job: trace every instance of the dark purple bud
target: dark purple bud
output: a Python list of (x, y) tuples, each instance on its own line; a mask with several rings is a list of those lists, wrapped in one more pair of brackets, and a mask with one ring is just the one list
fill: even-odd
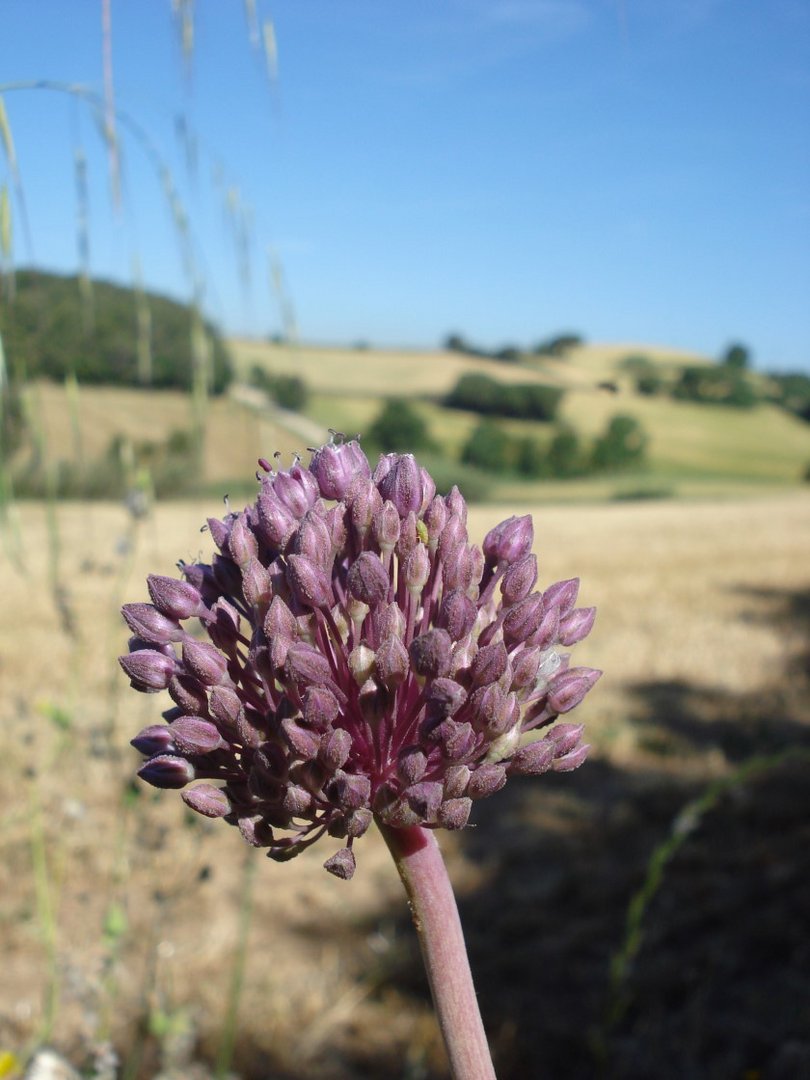
[(537, 580), (538, 573), (536, 556), (529, 554), (524, 556), (510, 566), (506, 572), (501, 582), (501, 591), (504, 603), (508, 606), (513, 605), (526, 598), (531, 592)]
[(349, 758), (353, 743), (349, 732), (341, 728), (336, 728), (321, 737), (319, 748), (319, 752), (321, 759), (328, 769), (333, 772), (343, 766)]
[(175, 675), (168, 686), (169, 694), (178, 706), (182, 709), (184, 714), (193, 715), (206, 715), (208, 711), (208, 699), (206, 687), (195, 678), (188, 675)]
[(326, 794), (330, 799), (343, 809), (353, 810), (367, 804), (371, 793), (371, 784), (368, 776), (349, 774), (338, 768), (333, 777), (325, 787)]
[(337, 717), (339, 712), (339, 705), (337, 700), (331, 692), (323, 687), (313, 686), (306, 691), (303, 708), (303, 716), (307, 725), (318, 731), (322, 732), (329, 728)]
[(275, 595), (270, 604), (264, 623), (264, 631), (268, 639), (272, 640), (278, 636), (294, 640), (297, 635), (297, 624), (294, 616), (287, 605), (281, 597)]
[(571, 612), (576, 602), (580, 583), (578, 578), (574, 578), (555, 583), (548, 587), (544, 593), (544, 602), (547, 609), (554, 608), (558, 609), (561, 619)]
[(507, 764), (507, 770), (510, 775), (537, 775), (548, 771), (552, 764), (555, 756), (555, 744), (546, 738), (534, 741), (518, 749)]
[(138, 775), (144, 780), (153, 786), (166, 789), (174, 788), (178, 789), (184, 787), (195, 778), (195, 771), (192, 765), (183, 758), (168, 754), (161, 754), (149, 759), (138, 771)]
[(589, 744), (583, 744), (572, 750), (563, 756), (555, 759), (552, 765), (553, 771), (560, 772), (565, 772), (572, 771), (579, 767), (586, 759), (591, 748)]
[(327, 571), (331, 567), (332, 559), (332, 540), (330, 532), (324, 517), (313, 511), (309, 510), (294, 536), (292, 543), (292, 551), (296, 554), (305, 556), (317, 566)]
[(316, 734), (301, 726), (291, 719), (283, 719), (281, 723), (281, 727), (294, 753), (305, 761), (312, 760), (317, 756), (320, 745), (320, 737)]
[(262, 534), (273, 550), (283, 551), (297, 527), (297, 521), (287, 508), (276, 498), (269, 486), (265, 484), (257, 502), (258, 516), (258, 521)]
[(378, 482), (381, 496), (385, 500), (391, 500), (402, 518), (406, 517), (409, 512), (419, 513), (422, 507), (423, 491), (423, 481), (419, 466), (412, 454), (395, 455), (395, 459), (386, 473)]
[(468, 798), (452, 798), (442, 803), (437, 814), (437, 821), (440, 826), (449, 830), (458, 830), (464, 828), (468, 822), (472, 807), (472, 800)]
[(340, 554), (345, 551), (348, 538), (348, 532), (346, 524), (346, 511), (344, 505), (338, 505), (329, 509), (324, 516), (324, 521), (329, 532), (333, 553)]
[(422, 498), (420, 510), (416, 512), (422, 516), (436, 495), (436, 485), (433, 479), (425, 467), (420, 467), (420, 472), (422, 483)]
[(163, 614), (171, 618), (181, 620), (192, 617), (201, 613), (203, 609), (202, 599), (198, 590), (189, 582), (158, 575), (149, 575), (147, 579), (147, 586), (153, 603)]
[(601, 671), (584, 667), (578, 667), (569, 669), (554, 677), (549, 685), (548, 694), (548, 706), (558, 714), (567, 713), (582, 701), (587, 693), (601, 676)]
[(428, 740), (440, 746), (443, 754), (448, 760), (457, 761), (469, 756), (476, 742), (477, 736), (469, 723), (458, 723), (448, 718), (443, 720), (438, 725), (427, 731), (426, 736)]
[(467, 531), (463, 519), (458, 516), (450, 516), (446, 523), (439, 539), (438, 548), (438, 554), (445, 567), (453, 563), (456, 551), (461, 545), (466, 545), (467, 539)]
[(326, 573), (319, 565), (302, 555), (291, 555), (288, 559), (287, 577), (293, 594), (300, 602), (308, 607), (315, 608), (331, 607), (335, 600), (330, 580)]
[(197, 755), (210, 753), (223, 745), (220, 733), (214, 724), (202, 718), (193, 716), (182, 716), (171, 724), (171, 735), (178, 749), (185, 753)]
[(393, 551), (399, 539), (401, 530), (399, 513), (391, 500), (387, 500), (375, 516), (372, 525), (374, 537), (381, 551), (386, 552)]
[(304, 788), (298, 785), (290, 784), (286, 789), (282, 799), (282, 806), (285, 811), (292, 816), (300, 816), (307, 812), (311, 806), (313, 801), (312, 795)]
[(165, 644), (178, 641), (182, 639), (184, 632), (177, 621), (162, 614), (155, 606), (145, 603), (135, 603), (124, 605), (121, 610), (123, 616), (131, 631), (145, 642), (161, 644)]
[(575, 644), (586, 637), (592, 628), (596, 614), (596, 607), (574, 609), (560, 621), (558, 636), (559, 643), (567, 647)]
[(216, 545), (220, 551), (226, 550), (232, 525), (232, 520), (229, 516), (225, 521), (211, 517), (207, 519), (208, 529)]
[(242, 581), (239, 569), (231, 558), (221, 555), (215, 555), (212, 560), (212, 568), (215, 580), (221, 593), (232, 594), (238, 594)]
[(474, 691), (469, 700), (470, 718), (474, 728), (478, 731), (484, 731), (489, 735), (502, 734), (502, 726), (501, 718), (506, 706), (506, 694), (496, 682), (482, 687)]
[(543, 598), (540, 593), (534, 593), (513, 606), (507, 611), (502, 624), (504, 641), (508, 647), (524, 642), (534, 634), (541, 624), (544, 612)]
[(396, 554), (403, 565), (407, 558), (416, 547), (420, 539), (417, 527), (417, 522), (416, 515), (411, 511), (402, 521), (400, 531), (400, 536), (396, 546)]
[(403, 749), (400, 753), (397, 760), (397, 772), (405, 784), (413, 784), (422, 779), (427, 767), (427, 758), (418, 746), (410, 746)]
[(374, 607), (388, 598), (390, 583), (389, 576), (382, 564), (378, 555), (368, 552), (362, 552), (350, 567), (347, 577), (347, 587), (354, 597), (370, 607)]
[(486, 535), (483, 545), (483, 553), (487, 561), (494, 564), (505, 562), (510, 564), (515, 562), (530, 551), (533, 541), (533, 526), (531, 517), (527, 515), (522, 517), (513, 516), (496, 526)]
[(132, 746), (142, 754), (149, 757), (175, 750), (170, 728), (165, 725), (152, 725), (145, 728), (134, 738), (130, 741)]
[(457, 798), (464, 795), (468, 783), (471, 775), (471, 771), (469, 767), (465, 765), (456, 765), (448, 767), (445, 773), (444, 784), (444, 788), (445, 796), (449, 799)]
[(346, 818), (347, 836), (353, 839), (360, 837), (367, 831), (373, 819), (373, 814), (367, 807), (361, 807), (348, 814)]
[(272, 596), (272, 587), (270, 575), (266, 567), (256, 557), (251, 557), (243, 568), (242, 575), (242, 591), (247, 604), (255, 608), (263, 608), (271, 602)]
[(402, 578), (408, 591), (415, 596), (419, 595), (427, 582), (430, 572), (430, 559), (427, 547), (421, 543), (417, 543), (410, 551), (401, 566)]
[(356, 867), (356, 861), (352, 852), (348, 847), (344, 847), (324, 862), (324, 868), (333, 875), (343, 880), (348, 880), (353, 877)]
[(485, 763), (475, 768), (467, 786), (467, 794), (469, 798), (474, 799), (484, 798), (494, 793), (502, 788), (506, 782), (507, 775), (505, 765)]
[(235, 728), (242, 708), (242, 703), (236, 691), (226, 686), (216, 686), (210, 691), (209, 700), (209, 711), (212, 717), (221, 725), (226, 728)]
[(285, 664), (285, 672), (300, 687), (319, 686), (326, 686), (332, 681), (332, 671), (328, 661), (324, 655), (312, 647), (304, 643), (295, 643), (289, 648)]
[(252, 559), (258, 556), (258, 546), (257, 539), (249, 524), (246, 513), (241, 513), (234, 522), (227, 543), (227, 548), (236, 565), (242, 568)]
[(225, 792), (221, 789), (209, 784), (201, 784), (181, 793), (181, 797), (188, 807), (207, 818), (218, 818), (223, 817), (231, 812), (231, 804)]
[(449, 678), (437, 678), (431, 683), (427, 696), (428, 709), (431, 716), (436, 718), (440, 717), (451, 716), (457, 712), (466, 700), (467, 692), (460, 684)]
[(377, 610), (374, 617), (376, 626), (378, 640), (383, 641), (390, 637), (396, 637), (402, 640), (406, 627), (405, 616), (398, 604), (392, 603)]
[(445, 676), (449, 670), (452, 644), (447, 631), (440, 629), (431, 629), (415, 638), (411, 643), (409, 650), (412, 667), (417, 674), (427, 678), (435, 678)]
[(183, 643), (182, 652), (183, 663), (189, 673), (206, 686), (214, 686), (224, 681), (227, 675), (227, 660), (214, 646), (206, 642), (201, 642), (188, 637)]
[(237, 720), (237, 732), (239, 741), (244, 745), (253, 748), (260, 746), (268, 738), (267, 726), (266, 722), (261, 714), (250, 708), (242, 708)]
[(353, 440), (337, 446), (331, 445), (321, 447), (312, 458), (309, 468), (319, 487), (320, 493), (324, 498), (332, 500), (342, 500), (347, 495), (352, 484), (359, 477), (370, 477), (370, 466), (359, 444)]
[(472, 684), (477, 687), (495, 683), (503, 676), (506, 671), (509, 660), (507, 650), (502, 642), (498, 642), (486, 645), (479, 649), (473, 660), (471, 667)]
[(157, 692), (168, 687), (175, 670), (176, 662), (165, 654), (152, 649), (143, 649), (118, 658), (121, 666), (130, 679), (132, 687), (140, 691), (148, 693)]
[(376, 668), (377, 678), (387, 687), (392, 688), (401, 684), (407, 676), (409, 669), (409, 659), (407, 651), (399, 638), (395, 637), (390, 637), (383, 641), (376, 653)]
[(464, 593), (458, 590), (453, 590), (446, 594), (442, 601), (438, 619), (438, 625), (446, 629), (453, 641), (459, 641), (471, 631), (475, 623), (477, 615), (477, 607)]
[(434, 822), (443, 797), (443, 787), (440, 782), (428, 781), (414, 784), (404, 791), (402, 797), (418, 817), (425, 822)]

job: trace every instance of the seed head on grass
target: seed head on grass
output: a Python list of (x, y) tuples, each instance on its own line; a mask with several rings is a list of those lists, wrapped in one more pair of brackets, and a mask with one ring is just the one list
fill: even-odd
[[(460, 829), (467, 824), (473, 802), (499, 791), (510, 775), (573, 770), (586, 758), (581, 725), (552, 722), (578, 704), (601, 674), (591, 668), (572, 667), (560, 649), (584, 639), (594, 622), (594, 608), (576, 608), (578, 581), (562, 581), (539, 591), (531, 517), (511, 517), (487, 533), (481, 549), (468, 542), (465, 502), (456, 487), (444, 498), (411, 454), (385, 454), (373, 471), (357, 441), (333, 442), (315, 451), (310, 464), (274, 472), (266, 461), (257, 500), (243, 511), (207, 522), (218, 551), (209, 564), (182, 565), (182, 578), (149, 577), (150, 603), (127, 604), (122, 612), (134, 636), (121, 664), (135, 689), (148, 693), (167, 689), (176, 706), (163, 714), (168, 724), (148, 726), (131, 741), (147, 757), (139, 776), (157, 787), (184, 789), (182, 797), (192, 810), (237, 826), (246, 840), (280, 861), (291, 858), (326, 834), (345, 843), (324, 865), (342, 879), (354, 873), (353, 845), (375, 818), (385, 826)], [(199, 620), (207, 638), (202, 640), (185, 629), (189, 620)], [(546, 736), (524, 743), (523, 733), (548, 726)]]

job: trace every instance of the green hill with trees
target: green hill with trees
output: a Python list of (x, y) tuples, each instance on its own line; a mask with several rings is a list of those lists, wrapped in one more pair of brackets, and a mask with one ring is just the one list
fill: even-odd
[(41, 378), (60, 380), (72, 375), (81, 384), (141, 385), (156, 388), (190, 389), (201, 379), (208, 393), (219, 394), (227, 388), (233, 375), (229, 353), (218, 331), (195, 308), (156, 294), (105, 282), (24, 269), (15, 274), (13, 296), (0, 302), (0, 328), (7, 367), (13, 382)]

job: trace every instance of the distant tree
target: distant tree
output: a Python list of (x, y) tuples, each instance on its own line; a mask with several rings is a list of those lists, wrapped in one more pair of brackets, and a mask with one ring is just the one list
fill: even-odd
[(367, 432), (367, 437), (371, 443), (386, 453), (404, 451), (431, 449), (434, 445), (426, 422), (413, 405), (403, 398), (392, 398), (387, 401)]
[(514, 363), (519, 361), (521, 356), (521, 351), (517, 346), (511, 345), (507, 345), (492, 353), (492, 358), (499, 361)]
[(474, 429), (462, 450), (461, 460), (466, 464), (473, 465), (490, 472), (499, 472), (508, 471), (512, 466), (512, 441), (506, 432), (497, 424), (488, 420), (482, 422)]
[(444, 406), (477, 412), (482, 415), (499, 416), (546, 421), (553, 420), (564, 393), (559, 388), (536, 383), (520, 384), (505, 384), (479, 373), (467, 373), (459, 378), (455, 386), (444, 398)]
[(557, 432), (550, 443), (548, 451), (548, 464), (549, 470), (554, 477), (563, 478), (576, 476), (584, 471), (579, 437), (573, 428), (564, 427)]
[(563, 358), (568, 351), (572, 348), (582, 344), (584, 340), (582, 336), (576, 333), (566, 332), (554, 336), (537, 344), (534, 349), (535, 355), (545, 355), (557, 358)]
[(514, 446), (515, 466), (517, 470), (521, 475), (531, 478), (538, 478), (548, 474), (548, 462), (543, 446), (538, 440), (528, 436), (524, 436), (517, 439)]
[(739, 343), (734, 343), (727, 348), (723, 356), (722, 361), (723, 365), (738, 371), (746, 370), (750, 365), (750, 354), (749, 350), (746, 346)]
[(703, 403), (728, 405), (740, 407), (751, 407), (757, 402), (757, 395), (752, 385), (742, 370), (724, 365), (696, 365), (683, 368), (672, 389), (672, 397)]
[(646, 396), (654, 396), (661, 392), (663, 385), (663, 380), (660, 374), (654, 370), (650, 372), (638, 375), (635, 382), (636, 389), (639, 394)]
[(464, 338), (459, 334), (454, 332), (447, 335), (442, 342), (443, 348), (449, 351), (464, 353), (468, 352), (468, 347)]
[(643, 460), (647, 443), (647, 437), (639, 421), (632, 416), (620, 415), (611, 419), (604, 434), (597, 438), (594, 444), (592, 454), (592, 467), (597, 470), (611, 471), (638, 464)]

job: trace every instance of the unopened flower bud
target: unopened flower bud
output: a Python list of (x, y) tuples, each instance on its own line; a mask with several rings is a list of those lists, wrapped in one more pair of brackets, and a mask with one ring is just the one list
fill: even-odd
[(352, 739), (348, 731), (340, 727), (322, 736), (319, 749), (320, 756), (327, 768), (332, 772), (343, 767), (349, 757), (352, 746)]
[(154, 605), (145, 603), (125, 604), (121, 610), (125, 621), (134, 634), (146, 642), (161, 644), (180, 641), (184, 635), (184, 631), (176, 620), (168, 617), (160, 612)]
[(174, 673), (176, 665), (175, 661), (161, 652), (150, 649), (142, 649), (125, 656), (119, 657), (119, 663), (129, 677), (134, 688), (147, 693), (157, 692), (167, 688)]
[(481, 647), (477, 653), (471, 665), (471, 674), (474, 687), (483, 686), (497, 682), (502, 676), (506, 670), (508, 662), (507, 650), (501, 641)]
[(413, 784), (422, 779), (427, 767), (427, 758), (418, 746), (410, 746), (401, 751), (397, 760), (397, 772), (405, 784)]
[(409, 671), (409, 659), (407, 651), (399, 638), (395, 637), (389, 637), (382, 642), (376, 653), (376, 667), (377, 677), (385, 686), (392, 688), (401, 684), (405, 679)]
[(432, 555), (436, 552), (441, 534), (448, 518), (448, 510), (444, 500), (439, 496), (435, 496), (425, 512), (424, 519), (428, 532), (428, 547)]
[(444, 801), (440, 806), (437, 813), (437, 821), (440, 826), (449, 830), (459, 830), (467, 826), (472, 807), (472, 800), (468, 798), (455, 798)]
[(209, 753), (223, 745), (223, 741), (217, 728), (213, 723), (200, 717), (190, 716), (181, 716), (171, 724), (172, 739), (179, 750), (185, 753), (197, 755), (203, 755)]
[(354, 679), (358, 686), (362, 686), (373, 674), (375, 669), (375, 652), (362, 643), (353, 649), (348, 658), (348, 665)]
[(163, 753), (170, 752), (175, 749), (170, 728), (165, 725), (151, 725), (141, 730), (137, 736), (130, 741), (131, 745), (142, 754), (148, 757)]
[(433, 781), (424, 781), (413, 784), (403, 792), (403, 797), (420, 819), (426, 822), (434, 822), (443, 797), (443, 787), (441, 783)]
[(467, 698), (467, 692), (459, 683), (449, 678), (440, 677), (433, 680), (427, 694), (427, 701), (429, 713), (432, 717), (442, 717), (454, 715), (461, 707)]
[(501, 764), (484, 764), (479, 766), (473, 771), (467, 786), (467, 794), (470, 799), (477, 799), (487, 797), (502, 788), (506, 782), (506, 768)]
[(169, 754), (161, 754), (149, 759), (138, 771), (138, 775), (152, 786), (165, 789), (172, 788), (178, 789), (184, 787), (195, 778), (195, 771), (192, 765), (183, 758)]
[(356, 861), (352, 852), (348, 847), (344, 847), (324, 862), (324, 868), (333, 875), (343, 880), (348, 880), (352, 878), (356, 869)]
[(427, 678), (435, 678), (444, 676), (449, 669), (452, 644), (447, 631), (440, 629), (432, 629), (416, 637), (411, 643), (409, 650), (412, 667), (417, 674)]
[(400, 516), (393, 502), (387, 500), (375, 516), (373, 522), (373, 533), (380, 550), (385, 553), (389, 553), (393, 551), (400, 537)]
[(206, 715), (208, 710), (208, 703), (207, 688), (197, 679), (191, 675), (179, 674), (173, 677), (169, 683), (168, 690), (171, 697), (182, 710), (185, 715)]
[(370, 607), (374, 607), (387, 600), (390, 584), (389, 576), (377, 555), (370, 552), (362, 552), (351, 566), (347, 578), (347, 585), (349, 590), (356, 598)]
[(317, 756), (320, 745), (320, 736), (310, 731), (291, 719), (287, 718), (281, 721), (281, 727), (294, 753), (303, 760), (308, 761), (313, 759)]
[(543, 599), (541, 593), (534, 593), (517, 603), (507, 611), (503, 621), (503, 638), (508, 647), (526, 641), (539, 628), (544, 614)]
[(235, 520), (228, 536), (227, 548), (236, 565), (243, 569), (251, 559), (255, 559), (258, 554), (258, 545), (256, 537), (249, 525), (247, 515), (242, 513)]
[(489, 563), (513, 563), (529, 552), (533, 542), (533, 526), (531, 517), (527, 515), (522, 517), (513, 516), (496, 526), (486, 535), (483, 545), (483, 554)]
[(423, 491), (423, 483), (420, 469), (413, 455), (409, 454), (397, 455), (386, 474), (379, 482), (381, 498), (392, 501), (402, 519), (410, 512), (419, 513), (422, 505)]
[(312, 686), (328, 687), (332, 677), (332, 669), (326, 657), (311, 646), (303, 643), (295, 643), (289, 648), (285, 664), (286, 675), (302, 688)]
[(305, 693), (303, 705), (303, 717), (308, 726), (319, 731), (324, 731), (329, 728), (338, 716), (340, 708), (337, 700), (330, 690), (317, 686), (312, 686)]
[(403, 580), (409, 592), (416, 598), (421, 593), (428, 579), (430, 572), (430, 561), (427, 548), (422, 543), (417, 543), (407, 557), (401, 569)]
[(272, 601), (272, 588), (270, 575), (268, 571), (257, 558), (251, 557), (243, 568), (242, 575), (242, 590), (246, 601), (251, 607), (264, 608)]
[(517, 749), (506, 766), (510, 775), (535, 775), (543, 773), (550, 769), (555, 756), (555, 744), (547, 738), (542, 738)]
[(575, 608), (560, 621), (558, 641), (564, 646), (570, 647), (586, 637), (590, 632), (595, 621), (596, 607), (589, 608)]
[(583, 764), (586, 759), (591, 748), (589, 744), (584, 744), (578, 746), (563, 756), (555, 758), (552, 764), (552, 770), (556, 772), (567, 772), (575, 770)]
[(292, 538), (291, 550), (296, 554), (305, 556), (317, 566), (328, 572), (332, 562), (332, 539), (325, 518), (311, 509), (306, 515)]
[(375, 515), (381, 509), (383, 501), (378, 489), (370, 479), (360, 479), (353, 485), (349, 503), (349, 511), (352, 528), (362, 544), (370, 528)]
[(547, 609), (555, 608), (559, 611), (561, 620), (574, 608), (578, 594), (580, 582), (578, 578), (574, 578), (555, 583), (547, 588), (544, 593), (544, 602)]
[(533, 554), (527, 554), (508, 567), (501, 582), (501, 591), (504, 603), (509, 606), (513, 605), (526, 598), (531, 592), (537, 580), (537, 560)]
[(148, 590), (153, 603), (163, 614), (173, 619), (182, 620), (192, 617), (201, 613), (203, 609), (202, 599), (197, 589), (188, 582), (168, 577), (157, 575), (149, 575), (147, 579)]
[(300, 520), (312, 506), (319, 494), (318, 486), (310, 472), (296, 465), (289, 472), (279, 472), (272, 481), (273, 493), (279, 501), (296, 519)]
[(221, 818), (231, 812), (231, 804), (225, 792), (211, 784), (200, 784), (182, 793), (181, 797), (189, 808), (208, 818)]
[(355, 440), (335, 446), (331, 445), (321, 447), (314, 455), (309, 468), (317, 483), (322, 497), (331, 500), (340, 500), (345, 498), (352, 484), (358, 477), (365, 478), (370, 477), (370, 466), (359, 444)]
[(270, 547), (277, 551), (283, 551), (297, 527), (297, 521), (287, 508), (278, 500), (269, 487), (265, 486), (259, 496), (257, 504), (259, 528)]
[(213, 686), (224, 681), (227, 675), (227, 660), (214, 646), (206, 642), (201, 642), (188, 637), (183, 643), (182, 652), (183, 664), (188, 672), (206, 686)]
[(601, 676), (601, 671), (584, 667), (576, 667), (563, 672), (555, 677), (549, 685), (548, 696), (548, 706), (559, 714), (568, 712), (581, 702), (587, 693)]
[(320, 566), (305, 556), (299, 555), (290, 555), (287, 560), (288, 568), (287, 572), (289, 584), (294, 595), (300, 602), (308, 607), (315, 608), (330, 607), (334, 602), (334, 596), (329, 578)]
[(465, 593), (458, 590), (447, 592), (443, 599), (438, 618), (438, 625), (446, 629), (454, 642), (459, 641), (473, 629), (477, 615), (477, 609), (474, 603), (467, 597)]
[(469, 767), (465, 765), (454, 765), (448, 767), (445, 773), (444, 788), (445, 794), (447, 798), (458, 798), (464, 794), (471, 775), (471, 771)]

